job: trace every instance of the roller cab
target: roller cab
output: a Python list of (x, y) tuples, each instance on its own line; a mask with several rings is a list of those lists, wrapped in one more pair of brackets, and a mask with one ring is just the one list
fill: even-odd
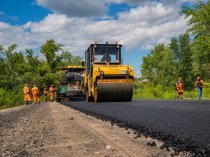
[(94, 100), (95, 102), (106, 101), (131, 101), (133, 94), (133, 88), (134, 72), (132, 67), (127, 65), (121, 65), (121, 49), (122, 45), (116, 44), (99, 44), (91, 44), (87, 50), (85, 54), (85, 74), (84, 83), (86, 90), (86, 99), (88, 102)]

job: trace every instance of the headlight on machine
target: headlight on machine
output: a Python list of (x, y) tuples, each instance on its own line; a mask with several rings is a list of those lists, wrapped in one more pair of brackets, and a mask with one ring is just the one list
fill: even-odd
[(104, 75), (104, 71), (100, 71), (100, 75)]
[(100, 73), (100, 79), (103, 79), (104, 73), (103, 71), (98, 72)]
[(129, 70), (126, 70), (126, 75), (130, 75), (130, 74)]

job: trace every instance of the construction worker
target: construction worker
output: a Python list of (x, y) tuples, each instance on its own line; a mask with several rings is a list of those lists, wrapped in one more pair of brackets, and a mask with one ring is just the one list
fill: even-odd
[(54, 98), (54, 95), (55, 89), (53, 85), (51, 85), (49, 89), (51, 102), (53, 102)]
[(78, 80), (77, 79), (76, 84), (79, 88), (80, 86), (80, 81)]
[(195, 84), (196, 89), (197, 87), (198, 93), (198, 99), (201, 100), (202, 98), (202, 92), (204, 85), (204, 81), (200, 79), (202, 78), (198, 77), (197, 78)]
[(23, 89), (24, 97), (25, 104), (28, 105), (30, 103), (31, 103), (30, 91), (28, 83), (27, 85), (26, 83)]
[(81, 81), (77, 80), (76, 82), (77, 88), (81, 89), (80, 90), (80, 95), (82, 95), (82, 86)]
[[(105, 53), (101, 60), (101, 62), (111, 62), (111, 56), (109, 54), (107, 57), (107, 53), (106, 55)], [(107, 59), (108, 56), (108, 61)]]
[(182, 99), (183, 99), (183, 96), (184, 86), (182, 78), (180, 77), (176, 83), (177, 97), (177, 98)]
[(34, 103), (39, 103), (40, 102), (39, 99), (39, 91), (38, 87), (34, 84), (32, 89), (32, 93), (34, 101)]
[(48, 93), (47, 88), (44, 88), (43, 94), (44, 96), (44, 102), (48, 101), (47, 100), (47, 95)]

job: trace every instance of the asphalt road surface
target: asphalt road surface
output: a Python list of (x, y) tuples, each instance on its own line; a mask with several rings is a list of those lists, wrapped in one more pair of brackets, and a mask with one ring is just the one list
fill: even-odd
[(135, 100), (131, 102), (116, 102), (94, 103), (95, 102), (87, 103), (85, 101), (75, 102), (66, 102), (65, 105), (66, 105), (105, 120), (109, 120), (117, 124), (122, 127), (127, 127), (135, 129), (137, 132), (137, 136), (141, 134), (164, 141), (166, 148), (172, 146), (177, 152), (185, 150), (191, 151), (194, 156), (210, 156), (210, 101), (175, 100)]

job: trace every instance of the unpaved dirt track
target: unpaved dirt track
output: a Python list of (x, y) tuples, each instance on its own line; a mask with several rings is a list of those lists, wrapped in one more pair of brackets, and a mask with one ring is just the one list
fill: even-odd
[[(140, 137), (138, 139), (132, 130), (121, 128), (110, 123), (96, 119), (92, 117), (55, 102), (53, 103), (49, 102), (49, 103), (25, 106), (0, 111), (0, 156), (4, 157), (11, 156), (18, 156), (16, 157), (25, 156), (51, 156), (76, 157), (80, 156), (89, 157), (93, 156), (98, 157), (104, 156), (105, 157), (129, 156), (134, 157), (166, 157), (173, 156), (174, 152), (160, 149), (160, 147), (163, 143), (150, 138)], [(189, 156), (189, 153), (180, 153), (179, 156)], [(69, 102), (73, 104), (78, 102)], [(155, 144), (157, 146), (151, 146)]]
[(74, 108), (102, 119), (108, 120), (118, 124), (119, 126), (127, 128), (132, 128), (136, 130), (141, 134), (164, 141), (164, 144), (162, 148), (174, 147), (174, 148), (177, 153), (184, 150), (191, 151), (193, 156), (210, 156), (210, 101), (206, 101), (176, 100), (137, 100), (130, 102), (120, 102), (112, 103), (114, 102), (100, 103), (95, 103), (75, 102), (74, 104), (70, 103), (65, 103), (65, 104)]

